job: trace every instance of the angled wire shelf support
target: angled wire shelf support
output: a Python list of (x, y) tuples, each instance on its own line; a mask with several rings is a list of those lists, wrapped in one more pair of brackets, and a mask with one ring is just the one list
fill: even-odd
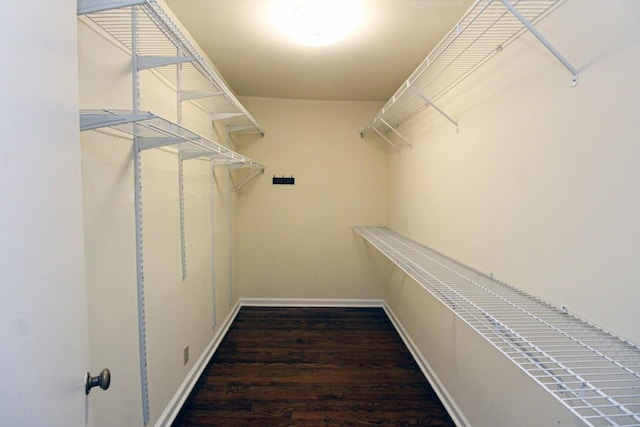
[[(257, 133), (264, 135), (264, 131), (253, 117), (245, 108), (200, 51), (182, 31), (164, 7), (157, 0), (78, 0), (77, 14), (91, 21), (112, 37), (122, 46), (133, 54), (135, 45), (137, 70), (154, 69), (178, 87), (176, 66), (181, 66), (182, 81), (196, 82), (192, 88), (181, 88), (180, 101), (193, 100), (211, 111), (214, 120), (225, 120), (232, 132)], [(134, 8), (138, 13), (131, 13)]]
[(234, 168), (254, 168), (260, 170), (265, 170), (263, 165), (248, 158), (215, 142), (201, 136), (179, 125), (164, 119), (150, 112), (143, 112), (137, 113), (130, 110), (80, 110), (80, 131), (109, 127), (139, 138), (139, 145), (140, 151), (154, 148), (171, 147), (179, 153), (181, 161), (195, 158), (210, 159), (213, 165), (224, 165)]
[(365, 239), (527, 374), (531, 378), (590, 426), (640, 426), (640, 348), (569, 314), (565, 310), (558, 308), (472, 269), (383, 227), (356, 226), (355, 230)]
[(428, 106), (432, 107), (458, 129), (457, 121), (436, 105), (439, 98), (501, 50), (511, 42), (527, 31), (533, 34), (544, 46), (572, 75), (572, 84), (577, 84), (578, 72), (544, 37), (533, 25), (560, 4), (564, 0), (477, 0), (458, 23), (441, 41), (388, 101), (369, 124), (361, 133), (362, 137), (371, 134), (379, 135), (388, 133), (390, 128), (398, 134), (397, 128), (400, 124)]

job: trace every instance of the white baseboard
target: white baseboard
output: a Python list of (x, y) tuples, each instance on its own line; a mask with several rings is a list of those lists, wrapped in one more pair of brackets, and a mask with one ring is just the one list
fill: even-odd
[(238, 301), (227, 316), (222, 324), (205, 350), (195, 363), (183, 382), (155, 425), (155, 427), (163, 427), (170, 426), (175, 419), (204, 370), (223, 339), (241, 307), (241, 303)]
[(241, 306), (260, 306), (283, 307), (384, 307), (385, 303), (382, 299), (370, 299), (365, 300), (359, 299), (296, 299), (286, 298), (282, 299), (274, 298), (241, 298), (240, 301)]
[(452, 398), (415, 343), (411, 338), (399, 320), (395, 315), (392, 309), (385, 303), (384, 309), (392, 323), (423, 373), (441, 401), (456, 425), (459, 427), (467, 427), (471, 425), (455, 402)]
[(246, 306), (287, 307), (378, 307), (383, 308), (426, 378), (458, 427), (466, 427), (471, 425), (450, 395), (390, 307), (381, 299), (362, 300), (358, 299), (288, 299), (266, 298), (241, 298), (235, 305), (210, 343), (193, 367), (154, 427), (161, 427), (170, 426), (177, 416), (200, 376), (223, 339), (241, 307)]

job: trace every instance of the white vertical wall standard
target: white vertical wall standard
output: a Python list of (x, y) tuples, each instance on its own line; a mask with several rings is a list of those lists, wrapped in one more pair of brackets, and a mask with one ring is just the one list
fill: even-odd
[[(210, 190), (209, 194), (210, 202), (210, 225), (211, 239), (210, 243), (211, 247), (210, 251), (211, 279), (211, 300), (212, 322), (212, 328), (215, 330), (217, 324), (216, 293), (216, 234), (215, 229), (216, 219), (215, 210), (216, 206), (215, 199), (216, 195), (215, 188), (216, 187), (214, 162), (210, 162), (210, 169), (209, 173), (210, 181)], [(215, 129), (213, 117), (213, 113), (209, 113), (209, 116), (207, 120), (208, 126), (208, 137), (213, 140), (215, 135)], [(208, 99), (209, 111), (213, 111), (213, 96)]]
[(215, 199), (215, 175), (213, 162), (209, 164), (210, 170), (209, 176), (210, 180), (209, 189), (210, 211), (210, 243), (211, 247), (210, 252), (211, 280), (211, 300), (212, 322), (212, 327), (214, 330), (217, 324), (216, 311), (216, 252), (215, 247), (216, 243), (215, 228), (215, 206), (216, 208)]
[[(227, 211), (228, 233), (228, 271), (229, 275), (228, 280), (228, 306), (231, 307), (233, 300), (234, 275), (233, 274), (234, 267), (233, 244), (233, 233), (232, 210), (232, 181), (231, 170), (227, 170)], [(225, 125), (224, 133), (225, 137), (225, 144), (228, 148), (230, 145), (230, 137), (227, 125)]]
[[(64, 1), (51, 8), (49, 2), (39, 0), (30, 2), (4, 2), (0, 19), (0, 51), (2, 56), (0, 118), (3, 134), (0, 144), (0, 278), (0, 339), (2, 343), (0, 354), (0, 412), (3, 425), (83, 426), (91, 421), (90, 403), (93, 396), (85, 397), (83, 383), (88, 364), (87, 304), (85, 286), (78, 118), (77, 41), (75, 18), (75, 1)], [(53, 64), (44, 71), (43, 64)]]
[(212, 169), (214, 187), (213, 192), (214, 218), (215, 216), (213, 233), (215, 237), (214, 242), (215, 246), (214, 250), (215, 261), (213, 265), (215, 278), (215, 307), (216, 323), (219, 327), (226, 316), (230, 311), (228, 303), (230, 286), (228, 281), (230, 276), (228, 269), (231, 265), (229, 258), (231, 256), (228, 250), (229, 245), (228, 238), (229, 240), (228, 232), (230, 228), (228, 223), (227, 198), (231, 195), (227, 192), (228, 186), (228, 170), (224, 167), (216, 167)]

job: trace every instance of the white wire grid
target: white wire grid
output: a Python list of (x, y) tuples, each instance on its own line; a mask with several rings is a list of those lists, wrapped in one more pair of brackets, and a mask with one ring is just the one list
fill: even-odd
[(179, 125), (164, 119), (150, 112), (135, 113), (130, 110), (90, 110), (80, 110), (80, 130), (83, 131), (107, 127), (115, 129), (130, 135), (139, 137), (140, 150), (163, 147), (170, 147), (178, 151), (182, 159), (199, 158), (209, 159), (216, 165), (224, 165), (234, 168), (248, 167), (264, 170), (264, 166), (234, 151), (195, 133)]
[(493, 345), (538, 383), (590, 426), (640, 426), (640, 348), (567, 313), (562, 310), (466, 266), (383, 227), (370, 227), (356, 226), (355, 230), (365, 239)]
[(181, 66), (181, 83), (187, 82), (194, 87), (181, 88), (185, 94), (200, 93), (202, 97), (196, 94), (189, 97), (206, 109), (211, 111), (214, 119), (226, 120), (231, 132), (248, 132), (252, 131), (265, 134), (257, 122), (238, 100), (199, 50), (182, 31), (160, 4), (154, 0), (133, 0), (128, 2), (117, 4), (111, 9), (85, 13), (79, 6), (78, 14), (84, 16), (107, 33), (123, 47), (131, 53), (135, 50), (138, 56), (139, 66), (153, 68), (169, 81), (178, 86), (177, 67)]
[[(457, 24), (432, 51), (381, 109), (370, 124), (363, 130), (363, 134), (374, 129), (380, 132), (388, 132), (390, 126), (395, 127), (424, 108), (426, 103), (417, 93), (434, 102), (525, 31), (526, 27), (514, 14), (510, 12), (500, 0), (477, 0)], [(562, 0), (515, 0), (510, 2), (527, 21), (535, 23), (552, 11)]]

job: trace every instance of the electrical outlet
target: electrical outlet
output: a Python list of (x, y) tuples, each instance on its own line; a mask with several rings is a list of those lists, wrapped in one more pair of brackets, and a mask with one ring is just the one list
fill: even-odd
[(185, 365), (188, 363), (189, 359), (189, 345), (186, 345), (183, 349), (183, 365)]

